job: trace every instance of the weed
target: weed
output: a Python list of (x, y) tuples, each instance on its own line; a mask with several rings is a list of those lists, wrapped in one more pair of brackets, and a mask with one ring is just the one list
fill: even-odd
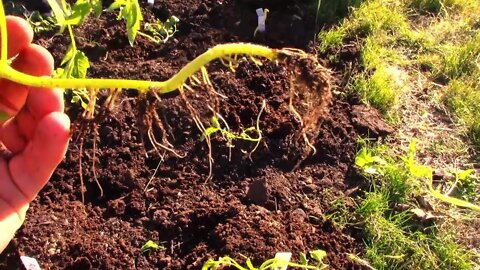
[(388, 65), (393, 65), (400, 66), (408, 64), (408, 60), (404, 56), (399, 53), (398, 49), (386, 44), (394, 44), (392, 38), (386, 35), (378, 34), (376, 35), (372, 35), (366, 38), (362, 47), (361, 52), (361, 58), (363, 66), (368, 70), (374, 70), (383, 66)]
[(468, 201), (468, 200), (473, 201), (479, 198), (478, 191), (478, 183), (479, 185), (478, 179), (474, 173), (474, 169), (470, 169), (466, 170), (454, 170), (452, 173), (454, 177), (454, 180), (449, 189), (446, 193), (446, 195), (454, 194), (455, 196)]

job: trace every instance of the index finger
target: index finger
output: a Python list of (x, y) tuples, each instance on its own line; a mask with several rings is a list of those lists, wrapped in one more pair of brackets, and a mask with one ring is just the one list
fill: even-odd
[[(7, 16), (6, 21), (7, 19), (7, 26), (8, 48), (8, 59), (18, 54), (20, 51), (31, 43), (33, 39), (33, 30), (27, 21), (19, 17), (13, 16)], [(2, 37), (3, 33), (0, 33), (0, 37), (4, 38)]]

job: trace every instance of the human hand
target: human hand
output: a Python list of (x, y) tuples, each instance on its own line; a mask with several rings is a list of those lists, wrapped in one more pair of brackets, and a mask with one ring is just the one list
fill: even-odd
[[(5, 248), (23, 222), (30, 202), (32, 201), (51, 176), (56, 167), (64, 157), (67, 148), (70, 135), (70, 120), (64, 113), (63, 95), (61, 91), (50, 89), (42, 89), (21, 85), (5, 80), (0, 80), (0, 111), (2, 115), (8, 113), (8, 120), (0, 119), (0, 148), (4, 148), (0, 156), (0, 253)], [(8, 45), (8, 57), (18, 56), (12, 61), (12, 67), (19, 71), (36, 76), (50, 76), (53, 71), (53, 58), (47, 50), (37, 45), (31, 44), (33, 37), (33, 31), (27, 22), (21, 18), (7, 16)]]

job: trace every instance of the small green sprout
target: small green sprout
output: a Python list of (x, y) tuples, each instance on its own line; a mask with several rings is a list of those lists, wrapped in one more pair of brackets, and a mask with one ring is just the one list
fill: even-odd
[[(262, 101), (262, 106), (259, 113), (257, 117), (256, 125), (242, 130), (240, 134), (236, 134), (230, 131), (229, 127), (226, 121), (218, 114), (211, 117), (211, 126), (206, 128), (203, 134), (202, 139), (209, 139), (213, 134), (219, 133), (227, 140), (227, 144), (229, 147), (233, 147), (232, 140), (241, 140), (253, 142), (256, 142), (256, 146), (254, 148), (251, 152), (252, 153), (257, 149), (259, 144), (262, 139), (262, 133), (259, 126), (260, 118), (262, 114), (266, 107), (266, 101)], [(256, 133), (258, 137), (253, 137), (248, 133)], [(222, 127), (219, 120), (223, 121), (225, 128)]]
[(177, 26), (179, 20), (176, 16), (172, 16), (164, 22), (157, 20), (153, 23), (145, 23), (144, 28), (149, 34), (141, 33), (143, 32), (138, 32), (138, 34), (143, 36), (147, 38), (155, 43), (165, 43), (178, 31)]
[(165, 247), (157, 244), (157, 243), (151, 240), (148, 240), (141, 248), (141, 252), (143, 253), (147, 252), (151, 252), (153, 250), (165, 250)]

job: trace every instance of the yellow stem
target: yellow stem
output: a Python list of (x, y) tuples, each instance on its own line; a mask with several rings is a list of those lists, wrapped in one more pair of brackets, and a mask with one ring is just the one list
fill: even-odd
[[(148, 81), (121, 79), (64, 79), (45, 77), (38, 77), (19, 72), (9, 66), (4, 62), (0, 63), (0, 77), (24, 85), (35, 87), (70, 89), (81, 89), (85, 88), (96, 89), (110, 89), (114, 88), (133, 89), (137, 89), (142, 92), (145, 92), (153, 89), (162, 94), (168, 93), (176, 90), (182, 86), (188, 79), (192, 75), (212, 61), (219, 58), (231, 55), (244, 55), (264, 57), (271, 60), (275, 60), (279, 52), (278, 50), (259, 45), (243, 43), (233, 43), (231, 44), (224, 44), (213, 47), (190, 62), (169, 80), (161, 82), (157, 81)], [(5, 39), (2, 36), (2, 45)], [(2, 17), (0, 13), (0, 22)]]
[(8, 46), (7, 39), (7, 30), (6, 17), (4, 8), (3, 4), (3, 0), (0, 0), (0, 30), (1, 42), (0, 47), (1, 45), (0, 58), (0, 65), (7, 65), (8, 55), (8, 51), (7, 44)]

